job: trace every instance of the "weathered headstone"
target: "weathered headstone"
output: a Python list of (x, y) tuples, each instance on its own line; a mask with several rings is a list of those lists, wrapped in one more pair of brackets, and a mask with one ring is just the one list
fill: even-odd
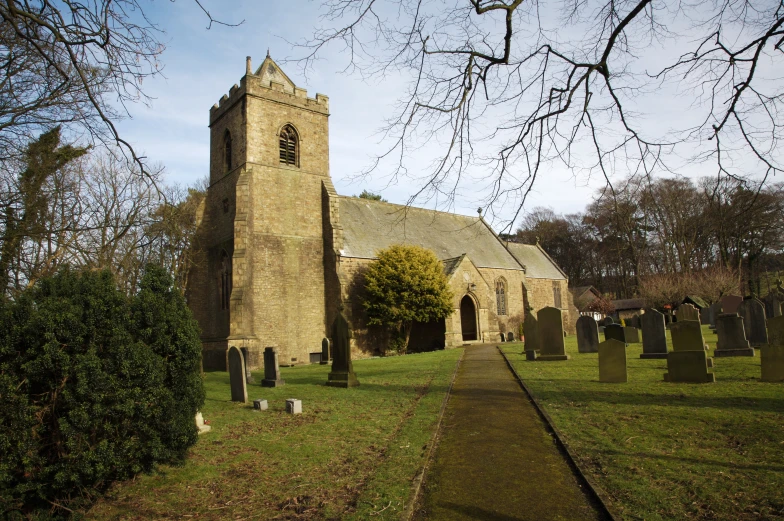
[(290, 414), (302, 414), (302, 405), (301, 400), (297, 399), (286, 399), (286, 412)]
[(231, 400), (236, 402), (247, 403), (248, 399), (247, 396), (246, 379), (245, 362), (241, 350), (234, 346), (230, 346), (228, 353), (228, 364), (230, 380), (231, 396)]
[(605, 327), (609, 325), (611, 325), (615, 323), (613, 318), (609, 316), (607, 316), (599, 322)]
[(727, 295), (721, 298), (721, 305), (724, 313), (732, 314), (738, 312), (738, 307), (744, 299), (739, 296), (731, 295)]
[(766, 318), (770, 319), (776, 316), (780, 316), (782, 314), (781, 311), (782, 298), (776, 293), (772, 292), (767, 295), (763, 300), (765, 307)]
[(508, 342), (514, 342), (515, 340), (515, 336), (513, 332), (508, 332), (506, 338)]
[(721, 302), (716, 302), (710, 306), (709, 310), (710, 310), (709, 316), (710, 322), (710, 326), (711, 330), (716, 328), (716, 321), (719, 316), (722, 312)]
[(703, 350), (698, 351), (673, 351), (668, 353), (667, 362), (667, 366), (668, 372), (664, 374), (664, 380), (668, 382), (701, 383), (708, 383), (715, 382), (715, 376), (713, 372), (709, 370), (707, 353)]
[(325, 365), (329, 363), (331, 353), (330, 344), (330, 340), (327, 338), (323, 338), (322, 342), (321, 359), (320, 364)]
[(714, 353), (714, 357), (745, 356), (754, 356), (754, 348), (751, 348), (745, 334), (743, 322), (743, 318), (735, 314), (722, 314), (717, 318), (716, 325), (716, 331), (718, 339)]
[(576, 322), (576, 331), (578, 350), (581, 353), (594, 353), (598, 352), (599, 341), (598, 332), (598, 327), (595, 320), (589, 316), (580, 316)]
[(708, 325), (711, 323), (710, 316), (711, 312), (710, 307), (706, 307), (699, 310), (699, 319), (701, 324), (704, 325)]
[(351, 359), (350, 339), (351, 335), (350, 328), (348, 322), (343, 314), (342, 304), (332, 326), (333, 358), (332, 369), (328, 376), (327, 386), (347, 388), (360, 385), (353, 370), (353, 363)]
[(691, 320), (700, 321), (699, 313), (696, 307), (688, 303), (686, 303), (679, 306), (676, 312), (677, 321), (680, 322), (684, 320)]
[(506, 339), (504, 333), (500, 333), (500, 340), (502, 343), (506, 341)]
[(605, 341), (613, 339), (626, 343), (625, 336), (623, 327), (619, 324), (611, 324), (606, 326), (604, 331)]
[(568, 360), (569, 356), (565, 354), (565, 349), (563, 331), (562, 313), (560, 309), (552, 307), (545, 307), (538, 312), (540, 353), (536, 360), (543, 361), (553, 361)]
[(698, 320), (680, 320), (671, 326), (671, 334), (673, 351), (681, 351), (704, 350), (705, 346), (702, 334), (701, 326)]
[(276, 387), (284, 385), (285, 381), (280, 378), (280, 372), (279, 368), (278, 355), (274, 348), (270, 347), (266, 347), (264, 351), (264, 372), (265, 376), (262, 382), (262, 387)]
[(635, 327), (627, 326), (623, 328), (624, 334), (625, 343), (640, 343), (639, 334), (639, 330)]
[(197, 412), (195, 416), (195, 420), (198, 430), (198, 434), (202, 434), (210, 431), (212, 426), (205, 424), (204, 418), (201, 412)]
[(768, 343), (764, 305), (757, 299), (755, 297), (744, 299), (738, 307), (737, 312), (743, 319), (746, 336), (751, 346), (761, 346)]
[(538, 333), (538, 321), (532, 309), (528, 308), (525, 315), (524, 324), (524, 352), (533, 351), (538, 351), (540, 348)]
[(768, 330), (769, 344), (760, 348), (761, 368), (761, 381), (770, 382), (784, 382), (784, 316), (777, 316), (767, 321)]
[(667, 367), (668, 371), (664, 376), (664, 380), (670, 382), (683, 382), (700, 383), (715, 382), (715, 375), (708, 369), (713, 366), (712, 359), (708, 357), (706, 352), (700, 324), (698, 320), (680, 320), (671, 326), (671, 331), (673, 350), (667, 354)]
[(625, 343), (614, 339), (604, 341), (598, 345), (599, 371), (599, 378), (600, 382), (613, 383), (625, 383), (628, 381), (627, 370), (627, 356)]
[(250, 359), (249, 352), (248, 348), (243, 347), (241, 349), (245, 363), (245, 367), (246, 381), (247, 384), (251, 385), (256, 383), (256, 381), (253, 377), (250, 370)]
[(260, 411), (267, 410), (268, 410), (268, 404), (267, 400), (263, 399), (257, 399), (253, 402), (254, 406), (254, 410)]
[(667, 354), (666, 332), (665, 328), (664, 315), (658, 311), (653, 309), (646, 309), (641, 318), (642, 326), (642, 334), (643, 352), (640, 356), (641, 359), (667, 359)]

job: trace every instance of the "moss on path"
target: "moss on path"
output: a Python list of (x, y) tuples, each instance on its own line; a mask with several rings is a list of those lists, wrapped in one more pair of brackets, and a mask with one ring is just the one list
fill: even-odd
[(503, 521), (526, 520), (599, 520), (604, 518), (586, 494), (532, 405), (509, 370), (494, 344), (467, 348), (453, 388), (443, 421), (439, 445), (426, 480), (423, 497), (416, 519), (425, 520), (498, 520)]

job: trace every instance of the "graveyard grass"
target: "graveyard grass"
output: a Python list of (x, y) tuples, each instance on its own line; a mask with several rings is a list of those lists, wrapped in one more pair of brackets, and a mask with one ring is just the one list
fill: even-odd
[[(520, 343), (504, 345), (503, 350), (575, 453), (581, 466), (609, 496), (612, 507), (625, 519), (759, 520), (784, 519), (784, 384), (760, 382), (759, 350), (754, 357), (715, 358), (716, 384), (684, 384), (663, 382), (667, 360), (641, 360), (642, 344), (630, 344), (628, 350), (628, 383), (599, 383), (597, 353), (582, 354), (577, 351), (576, 336), (566, 338), (566, 350), (572, 359), (564, 362), (526, 362)], [(710, 348), (715, 348), (716, 334), (703, 325), (703, 336)]]
[[(462, 349), (353, 362), (361, 386), (350, 389), (326, 387), (329, 364), (280, 369), (285, 386), (277, 388), (261, 388), (262, 372), (253, 372), (258, 384), (248, 386), (248, 399), (267, 398), (270, 410), (255, 413), (249, 405), (231, 403), (228, 372), (212, 372), (205, 375), (207, 398), (203, 411), (213, 430), (201, 436), (182, 467), (161, 467), (158, 472), (118, 484), (86, 514), (88, 519), (139, 520), (168, 518), (216, 520), (221, 519), (398, 519), (412, 495), (412, 486), (425, 461), (438, 414)], [(293, 416), (285, 413), (286, 398), (302, 399), (304, 414)]]

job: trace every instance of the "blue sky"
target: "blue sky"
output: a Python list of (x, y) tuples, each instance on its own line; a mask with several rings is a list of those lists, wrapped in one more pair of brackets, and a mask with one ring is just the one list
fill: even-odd
[[(304, 0), (273, 2), (263, 0), (201, 1), (216, 18), (229, 22), (245, 21), (238, 27), (213, 26), (207, 30), (208, 19), (191, 0), (158, 0), (150, 3), (149, 15), (166, 33), (161, 37), (168, 47), (161, 59), (164, 65), (163, 76), (144, 81), (145, 92), (153, 98), (149, 107), (139, 104), (130, 107), (131, 118), (118, 124), (123, 136), (152, 162), (165, 165), (167, 182), (189, 185), (208, 174), (208, 110), (245, 73), (245, 56), (252, 56), (254, 71), (269, 51), (296, 84), (308, 90), (310, 96), (320, 93), (330, 96), (330, 166), (332, 178), (339, 193), (352, 196), (366, 189), (381, 194), (391, 202), (404, 203), (417, 187), (416, 182), (408, 181), (390, 185), (383, 169), (359, 181), (351, 180), (370, 164), (374, 155), (384, 150), (377, 132), (387, 119), (394, 115), (395, 103), (406, 88), (405, 77), (388, 76), (382, 81), (369, 81), (341, 71), (346, 61), (337, 48), (328, 48), (306, 76), (295, 63), (286, 64), (285, 60), (296, 56), (297, 50), (290, 43), (311, 36), (319, 21), (319, 2)], [(553, 164), (537, 181), (524, 208), (547, 206), (564, 213), (582, 211), (596, 189), (605, 183), (597, 176), (589, 178)], [(691, 100), (678, 95), (677, 87), (674, 91), (654, 93), (650, 128), (664, 128), (678, 121), (688, 110)], [(473, 215), (487, 193), (481, 183), (469, 184), (459, 192), (451, 211)], [(496, 212), (488, 217), (499, 230), (503, 221), (510, 218), (515, 208), (510, 204), (496, 206)], [(420, 151), (423, 173), (438, 150), (431, 147)], [(685, 166), (682, 173), (694, 176), (706, 174), (699, 166)]]

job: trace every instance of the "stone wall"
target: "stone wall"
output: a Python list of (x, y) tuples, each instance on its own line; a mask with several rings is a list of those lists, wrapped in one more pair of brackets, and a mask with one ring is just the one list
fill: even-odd
[(561, 304), (560, 308), (563, 312), (563, 320), (564, 330), (569, 334), (574, 334), (576, 321), (579, 315), (573, 305), (570, 306), (568, 284), (568, 280), (539, 279), (535, 278), (526, 278), (526, 285), (528, 289), (528, 296), (529, 302), (532, 308), (537, 311), (545, 307), (555, 307), (554, 285), (560, 286), (561, 298)]

